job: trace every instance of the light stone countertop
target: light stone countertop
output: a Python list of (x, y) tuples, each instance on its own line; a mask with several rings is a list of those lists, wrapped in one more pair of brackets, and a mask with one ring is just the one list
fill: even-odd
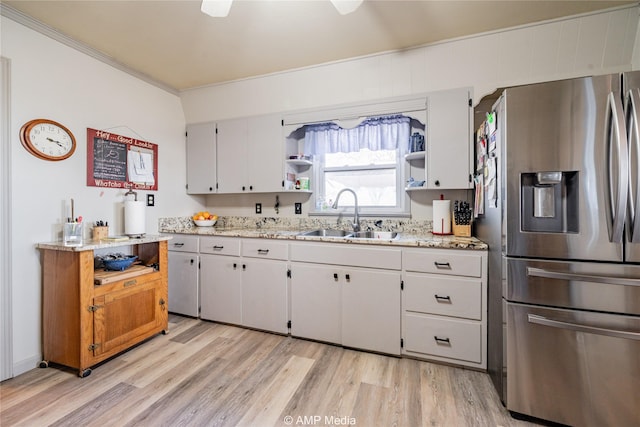
[[(280, 224), (276, 227), (263, 226), (269, 224), (259, 224), (260, 228), (246, 224), (240, 226), (222, 227), (218, 225), (211, 227), (198, 227), (188, 220), (174, 220), (160, 221), (159, 232), (169, 234), (179, 234), (203, 236), (210, 236), (275, 239), (301, 241), (318, 241), (334, 243), (395, 246), (452, 249), (487, 250), (488, 245), (474, 237), (458, 237), (451, 235), (441, 236), (415, 229), (406, 232), (398, 230), (398, 237), (392, 240), (384, 239), (372, 239), (337, 237), (301, 236), (300, 233), (321, 228), (338, 228), (329, 226), (300, 226), (296, 224), (290, 224), (291, 228), (287, 229)], [(382, 231), (396, 231), (387, 229)]]
[(130, 238), (126, 240), (115, 241), (93, 240), (87, 240), (80, 246), (67, 246), (61, 241), (53, 242), (39, 243), (35, 246), (39, 249), (50, 249), (54, 250), (79, 252), (106, 248), (157, 242), (169, 240), (173, 237), (165, 235), (146, 235), (139, 238)]

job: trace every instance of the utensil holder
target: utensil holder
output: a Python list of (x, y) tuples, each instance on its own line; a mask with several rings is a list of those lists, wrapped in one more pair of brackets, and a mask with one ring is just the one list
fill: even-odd
[(100, 240), (105, 238), (108, 237), (109, 228), (106, 226), (96, 226), (94, 227), (93, 228), (93, 239), (96, 240)]
[(83, 223), (79, 222), (70, 222), (63, 224), (63, 244), (66, 246), (82, 246), (83, 242)]

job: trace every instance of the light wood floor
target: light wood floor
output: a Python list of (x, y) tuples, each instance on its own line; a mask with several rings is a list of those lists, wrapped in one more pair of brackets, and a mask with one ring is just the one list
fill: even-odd
[(343, 425), (370, 426), (533, 426), (533, 424), (512, 419), (500, 403), (487, 375), (483, 373), (409, 359), (390, 357), (345, 349), (340, 347), (176, 316), (170, 316), (170, 334), (157, 336), (137, 347), (95, 368), (88, 378), (80, 379), (75, 371), (57, 368), (35, 369), (0, 384), (0, 426), (232, 426)]

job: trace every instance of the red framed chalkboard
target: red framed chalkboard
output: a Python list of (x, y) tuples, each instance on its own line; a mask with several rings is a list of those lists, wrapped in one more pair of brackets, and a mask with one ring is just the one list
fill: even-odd
[(87, 128), (87, 186), (134, 189), (143, 190), (158, 190), (158, 148), (156, 144), (104, 131)]

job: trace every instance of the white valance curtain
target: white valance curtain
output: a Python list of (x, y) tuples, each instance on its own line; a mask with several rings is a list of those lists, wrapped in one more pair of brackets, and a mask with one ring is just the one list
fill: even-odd
[(354, 128), (343, 128), (335, 123), (322, 123), (305, 126), (305, 154), (319, 155), (327, 153), (348, 152), (358, 152), (363, 149), (376, 150), (392, 150), (407, 146), (410, 138), (410, 118), (403, 115), (394, 115), (367, 118)]

